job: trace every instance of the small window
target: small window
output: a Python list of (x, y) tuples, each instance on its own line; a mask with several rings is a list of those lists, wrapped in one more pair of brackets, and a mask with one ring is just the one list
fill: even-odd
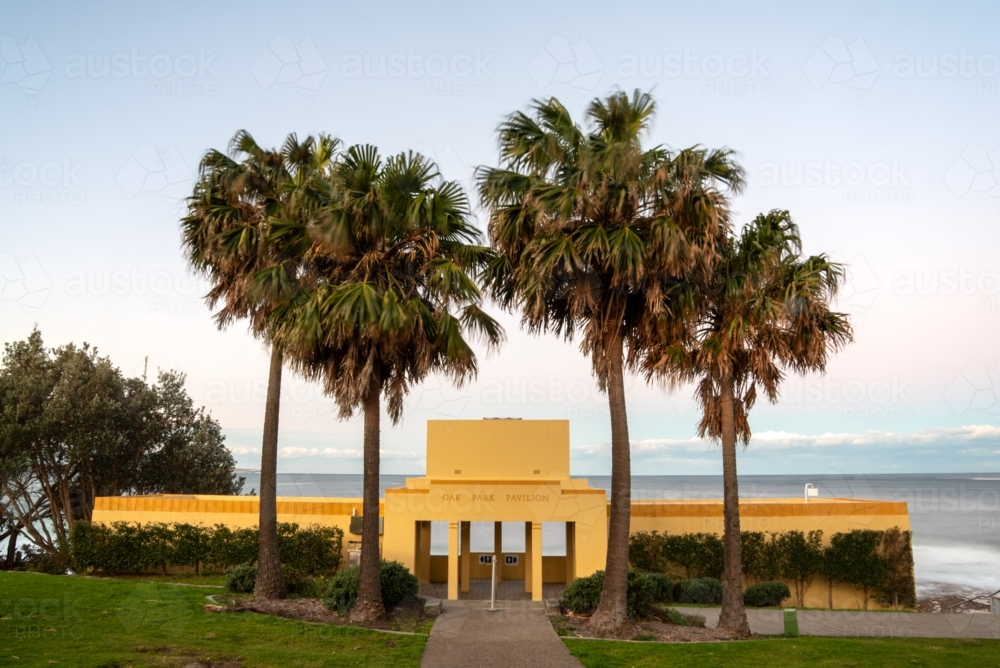
[(454, 473), (457, 474), (461, 474), (461, 470), (455, 470)]

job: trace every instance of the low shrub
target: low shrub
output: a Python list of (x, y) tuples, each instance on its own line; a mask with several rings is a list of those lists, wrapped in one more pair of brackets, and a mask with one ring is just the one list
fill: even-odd
[(682, 603), (707, 604), (718, 604), (722, 602), (722, 584), (719, 580), (712, 578), (692, 578), (679, 581), (675, 586), (674, 593), (675, 602)]
[(604, 572), (598, 571), (589, 576), (576, 578), (564, 590), (562, 601), (562, 606), (568, 610), (577, 614), (589, 614), (593, 612), (599, 603), (602, 589)]
[(630, 618), (644, 618), (649, 617), (656, 602), (656, 592), (657, 588), (652, 579), (646, 575), (630, 569), (627, 575), (627, 613)]
[(70, 558), (64, 553), (51, 554), (31, 545), (26, 545), (19, 549), (21, 553), (20, 562), (24, 569), (33, 572), (51, 575), (66, 575)]
[(663, 608), (661, 611), (665, 621), (678, 626), (689, 626), (689, 623), (686, 617), (681, 613), (675, 609), (671, 608)]
[(380, 582), (382, 599), (386, 610), (390, 611), (399, 604), (415, 597), (419, 589), (419, 580), (404, 565), (396, 561), (382, 561), (380, 569)]
[(360, 570), (358, 566), (352, 566), (336, 574), (329, 582), (322, 596), (323, 603), (326, 608), (336, 612), (342, 616), (347, 615), (356, 602), (359, 585)]
[(780, 581), (769, 581), (756, 583), (747, 588), (743, 595), (744, 605), (754, 607), (766, 607), (779, 606), (785, 600), (791, 597), (791, 593), (787, 584)]
[(256, 563), (234, 566), (226, 571), (226, 579), (225, 586), (228, 591), (234, 593), (248, 594), (253, 593), (258, 570), (258, 567)]
[[(627, 598), (627, 613), (629, 617), (642, 618), (649, 616), (655, 604), (659, 601), (657, 597), (663, 584), (660, 578), (630, 570), (628, 574), (626, 598)], [(591, 575), (575, 579), (564, 591), (562, 605), (568, 610), (577, 614), (592, 614), (599, 604), (603, 587), (604, 571), (598, 571)]]
[[(415, 596), (419, 587), (419, 581), (405, 566), (395, 561), (382, 561), (380, 568), (380, 583), (383, 605), (388, 612), (399, 604)], [(360, 567), (352, 566), (335, 575), (328, 583), (322, 597), (324, 606), (328, 609), (336, 612), (342, 616), (348, 614), (355, 604), (357, 599), (360, 581)]]
[[(254, 590), (258, 571), (258, 565), (255, 563), (236, 566), (226, 571), (226, 589), (233, 593), (251, 594)], [(298, 569), (283, 564), (281, 570), (288, 594), (303, 597), (318, 597), (318, 590), (314, 579)]]
[(668, 576), (662, 573), (645, 573), (644, 576), (649, 579), (653, 587), (654, 599), (656, 603), (671, 603), (673, 599), (674, 584)]

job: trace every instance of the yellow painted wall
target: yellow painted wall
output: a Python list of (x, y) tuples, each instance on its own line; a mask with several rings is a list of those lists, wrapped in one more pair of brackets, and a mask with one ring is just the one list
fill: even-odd
[(429, 420), (427, 424), (427, 478), (435, 480), (559, 480), (569, 478), (569, 420)]
[[(885, 530), (897, 527), (902, 530), (911, 530), (906, 502), (889, 502), (857, 499), (813, 498), (806, 504), (802, 498), (786, 499), (759, 499), (740, 501), (741, 531), (775, 532), (823, 530), (823, 542), (828, 545), (833, 534), (859, 529)], [(722, 535), (724, 527), (722, 500), (712, 501), (653, 501), (632, 503), (630, 528), (632, 533), (657, 531), (662, 534), (707, 533)], [(832, 587), (824, 577), (816, 576), (804, 595), (804, 607), (827, 608), (832, 603), (832, 608), (862, 608), (864, 603), (853, 586), (838, 584)], [(794, 582), (786, 581), (794, 597), (785, 605), (795, 605)], [(869, 600), (869, 609), (880, 609), (881, 605)], [(745, 586), (753, 584), (753, 580), (747, 579)], [(671, 575), (683, 578), (680, 572)]]

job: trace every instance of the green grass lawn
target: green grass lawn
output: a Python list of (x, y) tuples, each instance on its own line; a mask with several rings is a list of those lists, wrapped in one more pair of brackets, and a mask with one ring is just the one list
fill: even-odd
[(0, 572), (0, 666), (61, 666), (119, 668), (146, 666), (182, 666), (197, 660), (215, 666), (250, 668), (260, 666), (419, 666), (426, 636), (397, 635), (346, 627), (305, 623), (250, 613), (207, 613), (201, 608), (212, 589), (175, 586), (156, 581), (107, 579)]
[(674, 644), (634, 643), (581, 640), (564, 640), (572, 654), (588, 668), (671, 666), (677, 668), (732, 668), (770, 666), (783, 668), (800, 666), (813, 668), (824, 667), (874, 666), (890, 668), (908, 666), (979, 668), (1000, 666), (1000, 640), (892, 639), (863, 639), (800, 637), (793, 639), (771, 639), (730, 643)]

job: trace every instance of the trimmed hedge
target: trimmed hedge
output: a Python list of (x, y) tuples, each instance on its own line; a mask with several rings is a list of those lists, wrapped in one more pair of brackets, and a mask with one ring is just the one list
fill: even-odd
[[(77, 572), (95, 571), (108, 574), (137, 573), (151, 569), (160, 569), (166, 572), (169, 567), (193, 567), (197, 573), (205, 566), (224, 571), (240, 565), (255, 563), (258, 555), (258, 533), (256, 528), (231, 528), (220, 524), (212, 528), (187, 524), (133, 524), (118, 522), (108, 526), (77, 521), (71, 533), (70, 553)], [(340, 567), (343, 537), (341, 528), (315, 525), (303, 528), (296, 524), (280, 523), (278, 527), (278, 547), (282, 564), (309, 575), (334, 572)]]
[(790, 590), (786, 583), (778, 581), (756, 583), (747, 588), (743, 595), (744, 605), (754, 607), (771, 607), (781, 605), (783, 601), (791, 597)]
[[(865, 608), (871, 598), (888, 607), (913, 607), (916, 602), (911, 532), (894, 528), (883, 531), (857, 530), (832, 535), (829, 546), (823, 548), (823, 531), (791, 531), (780, 533), (742, 532), (742, 572), (752, 580), (767, 582), (781, 578), (794, 584), (797, 604), (802, 607), (805, 594), (816, 575), (823, 575), (831, 582), (852, 585), (862, 594)], [(687, 579), (704, 578), (720, 579), (722, 575), (722, 538), (713, 534), (695, 533), (674, 535), (655, 532), (634, 533), (630, 538), (630, 564), (639, 570), (683, 576)], [(683, 594), (688, 598), (704, 598), (697, 587), (696, 594)], [(681, 602), (681, 591), (675, 586), (675, 599)]]
[[(382, 560), (380, 566), (380, 586), (383, 605), (386, 611), (390, 611), (403, 602), (416, 596), (419, 588), (419, 581), (408, 569), (399, 562)], [(339, 573), (331, 579), (322, 597), (324, 606), (342, 616), (347, 615), (356, 603), (360, 582), (360, 567), (352, 566)]]

